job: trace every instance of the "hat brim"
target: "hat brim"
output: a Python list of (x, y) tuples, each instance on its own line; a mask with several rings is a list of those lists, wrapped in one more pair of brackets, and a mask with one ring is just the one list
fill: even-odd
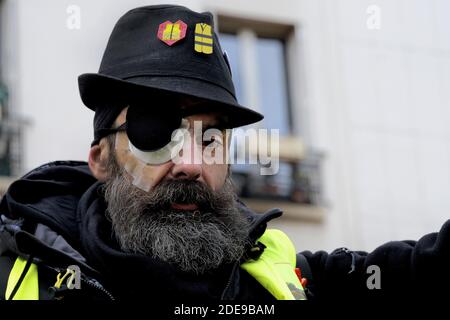
[(200, 111), (217, 112), (226, 116), (228, 124), (230, 128), (243, 126), (257, 122), (263, 119), (263, 115), (250, 109), (238, 104), (232, 94), (221, 87), (214, 84), (193, 78), (168, 76), (138, 76), (122, 79), (97, 73), (87, 73), (79, 76), (78, 81), (81, 98), (84, 104), (89, 108), (94, 111), (99, 107), (106, 107), (119, 104), (126, 105), (133, 99), (139, 98), (143, 100), (147, 98), (151, 101), (153, 96), (160, 94), (177, 95), (203, 99), (211, 102), (207, 109)]

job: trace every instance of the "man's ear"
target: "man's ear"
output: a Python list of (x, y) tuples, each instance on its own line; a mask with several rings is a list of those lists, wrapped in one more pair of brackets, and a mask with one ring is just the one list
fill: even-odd
[(102, 139), (99, 144), (100, 145), (95, 145), (90, 148), (88, 160), (89, 167), (92, 173), (99, 181), (104, 182), (108, 179), (108, 170), (107, 166), (110, 149), (106, 145), (104, 139)]

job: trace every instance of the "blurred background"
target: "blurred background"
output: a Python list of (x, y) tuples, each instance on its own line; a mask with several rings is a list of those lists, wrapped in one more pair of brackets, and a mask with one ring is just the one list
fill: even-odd
[[(450, 214), (450, 49), (450, 0), (247, 0), (188, 0), (164, 2), (185, 5), (196, 11), (211, 11), (216, 17), (216, 32), (220, 33), (223, 49), (227, 52), (240, 102), (264, 113), (266, 117), (259, 127), (280, 129), (280, 170), (276, 176), (260, 176), (256, 166), (234, 165), (234, 178), (240, 194), (251, 207), (260, 212), (276, 206), (285, 210), (284, 217), (271, 223), (271, 227), (283, 229), (294, 241), (298, 250), (331, 250), (343, 246), (360, 250), (371, 250), (389, 240), (418, 239), (426, 233), (437, 231)], [(77, 75), (97, 71), (109, 34), (119, 17), (134, 7), (161, 3), (156, 1), (128, 0), (0, 0), (0, 188), (3, 192), (11, 181), (37, 166), (53, 160), (86, 160), (92, 137), (92, 112), (83, 106), (78, 93)]]

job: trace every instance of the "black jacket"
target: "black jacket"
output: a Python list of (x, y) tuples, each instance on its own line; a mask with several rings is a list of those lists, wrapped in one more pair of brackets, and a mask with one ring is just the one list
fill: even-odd
[[(274, 298), (254, 279), (239, 268), (240, 262), (230, 265), (225, 265), (202, 276), (184, 273), (163, 262), (139, 255), (123, 253), (112, 235), (110, 222), (105, 218), (105, 204), (99, 189), (102, 185), (92, 176), (85, 162), (61, 161), (46, 164), (32, 171), (11, 185), (0, 204), (0, 298), (3, 298), (7, 266), (11, 266), (17, 256), (31, 257), (39, 269), (40, 297), (44, 299), (63, 297), (67, 299), (106, 300), (124, 300), (150, 297), (161, 300), (193, 300), (197, 301), (238, 300), (270, 301)], [(441, 297), (450, 282), (450, 221), (446, 222), (440, 232), (426, 235), (418, 241), (390, 242), (369, 253), (340, 248), (330, 254), (321, 251), (316, 253), (305, 251), (298, 255), (298, 264), (308, 279), (307, 292), (310, 299), (321, 300), (330, 299), (393, 298)], [(254, 213), (242, 204), (241, 211), (251, 222), (250, 240), (253, 244), (264, 233), (268, 221), (281, 215), (281, 211), (276, 209), (271, 210), (262, 215)], [(82, 290), (52, 289), (58, 273), (63, 271), (70, 265), (78, 265), (82, 272)], [(377, 265), (381, 270), (380, 279), (381, 289), (369, 289), (367, 285), (368, 274), (366, 269), (371, 265)]]

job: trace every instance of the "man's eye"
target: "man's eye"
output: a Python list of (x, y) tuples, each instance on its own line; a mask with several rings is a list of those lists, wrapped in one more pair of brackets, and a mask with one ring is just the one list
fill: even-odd
[(203, 144), (204, 147), (209, 146), (221, 146), (223, 145), (223, 141), (222, 138), (214, 136), (210, 138), (212, 139), (208, 141), (204, 140), (202, 144)]

